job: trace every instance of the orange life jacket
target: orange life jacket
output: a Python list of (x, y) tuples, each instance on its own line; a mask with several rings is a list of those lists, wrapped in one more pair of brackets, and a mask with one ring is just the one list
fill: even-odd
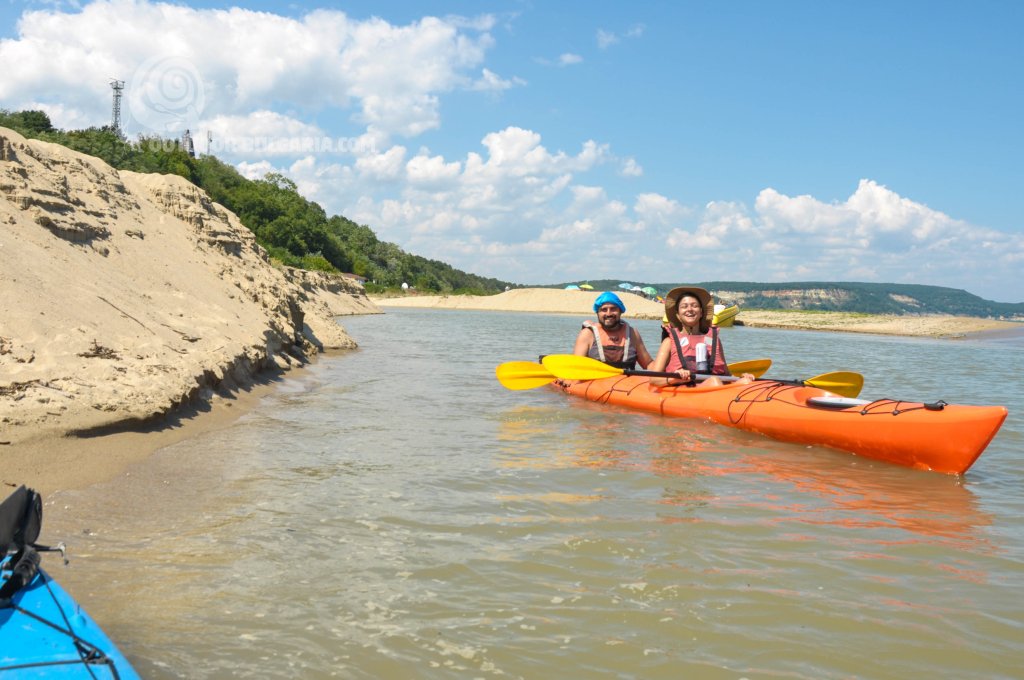
[(618, 368), (632, 369), (636, 367), (637, 359), (636, 348), (632, 341), (633, 329), (624, 321), (619, 321), (626, 329), (620, 344), (614, 343), (603, 327), (588, 320), (583, 323), (583, 328), (589, 328), (595, 336), (588, 353), (589, 357)]

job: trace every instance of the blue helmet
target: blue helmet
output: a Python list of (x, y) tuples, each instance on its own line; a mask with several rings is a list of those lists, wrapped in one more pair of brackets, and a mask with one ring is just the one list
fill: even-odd
[(602, 305), (610, 303), (616, 305), (622, 313), (625, 313), (626, 309), (623, 302), (621, 300), (614, 292), (605, 292), (596, 298), (593, 308), (595, 313), (597, 312)]

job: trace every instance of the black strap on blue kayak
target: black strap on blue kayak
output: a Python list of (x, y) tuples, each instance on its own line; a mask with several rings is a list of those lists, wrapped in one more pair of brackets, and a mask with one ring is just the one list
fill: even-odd
[(26, 546), (16, 553), (5, 566), (11, 572), (0, 588), (0, 606), (5, 606), (15, 594), (30, 582), (35, 576), (39, 569), (40, 561), (39, 555), (33, 548)]
[(120, 677), (115, 664), (101, 649), (78, 636), (72, 629), (65, 612), (60, 606), (49, 585), (49, 579), (43, 571), (39, 575), (58, 608), (64, 621), (66, 628), (61, 626), (36, 614), (16, 605), (10, 605), (16, 612), (29, 617), (69, 637), (73, 643), (79, 656), (78, 660), (70, 659), (66, 660), (44, 661), (25, 664), (16, 664), (8, 666), (0, 666), (0, 671), (82, 664), (88, 666), (106, 666), (111, 676), (116, 679)]

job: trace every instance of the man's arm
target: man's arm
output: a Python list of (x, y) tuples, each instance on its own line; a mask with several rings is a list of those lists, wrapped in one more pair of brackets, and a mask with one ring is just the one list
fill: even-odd
[(582, 328), (576, 339), (573, 350), (573, 354), (577, 356), (588, 356), (594, 339), (594, 334), (589, 328)]

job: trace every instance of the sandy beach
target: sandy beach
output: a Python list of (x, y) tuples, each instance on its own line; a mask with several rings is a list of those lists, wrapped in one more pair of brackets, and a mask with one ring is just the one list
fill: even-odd
[[(827, 331), (957, 339), (976, 333), (1024, 330), (1024, 324), (990, 319), (944, 315), (903, 316), (858, 314), (842, 312), (789, 311), (783, 310), (740, 310), (736, 323), (751, 327)], [(575, 314), (588, 317), (593, 316), (592, 304), (599, 291), (578, 291), (540, 288), (513, 289), (494, 296), (449, 296), (409, 295), (401, 297), (373, 297), (373, 301), (380, 307), (409, 307), (542, 313)], [(620, 293), (626, 308), (625, 318), (648, 319), (661, 319), (664, 314), (663, 304), (629, 293)]]

